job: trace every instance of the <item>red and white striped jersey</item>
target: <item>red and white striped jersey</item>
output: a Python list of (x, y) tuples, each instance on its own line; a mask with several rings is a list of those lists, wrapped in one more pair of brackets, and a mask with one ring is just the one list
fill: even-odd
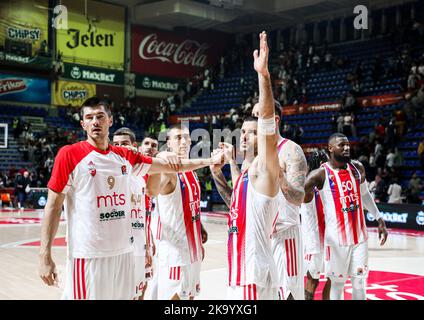
[(348, 162), (346, 169), (332, 169), (328, 162), (322, 165), (325, 170), (325, 180), (323, 188), (320, 192), (324, 210), (325, 222), (325, 245), (334, 246), (347, 246), (357, 244), (367, 240), (367, 232), (362, 204), (360, 187), (361, 179), (361, 175), (357, 168)]
[(191, 171), (184, 173), (178, 173), (176, 186), (174, 191), (167, 195), (163, 195), (159, 194), (157, 198), (158, 202), (161, 228), (159, 247), (159, 259), (171, 266), (178, 266), (187, 265), (201, 260), (202, 257), (201, 248), (202, 243), (201, 238), (200, 203), (201, 190), (197, 175)]
[(86, 141), (83, 141), (61, 148), (55, 159), (52, 174), (48, 186), (52, 191), (65, 194), (64, 209), (68, 222), (67, 227), (68, 255), (73, 258), (87, 258), (108, 257), (122, 254), (133, 251), (133, 242), (130, 218), (131, 206), (131, 175), (146, 175), (153, 160), (140, 154), (136, 154), (125, 148), (109, 145), (108, 150), (99, 150)]
[(145, 190), (146, 188), (145, 179), (142, 177), (133, 176), (131, 186), (131, 195), (130, 199), (131, 203), (131, 222), (134, 239), (134, 256), (145, 256), (146, 242), (145, 207)]
[(279, 287), (278, 275), (271, 248), (271, 235), (277, 219), (278, 201), (280, 193), (271, 198), (256, 191), (249, 179), (248, 170), (245, 170), (239, 177), (234, 187), (231, 203), (231, 208), (228, 221), (229, 230), (228, 245), (228, 254), (229, 286), (240, 286), (254, 284), (264, 287)]
[[(279, 208), (279, 213), (274, 231), (273, 237), (277, 237), (279, 233), (284, 231), (293, 226), (300, 225), (300, 206), (294, 205), (287, 201), (283, 193), (280, 193)], [(278, 144), (278, 154), (279, 158), (281, 158), (285, 148), (284, 147), (290, 140), (283, 138)]]
[(324, 246), (325, 226), (325, 222), (323, 206), (320, 194), (318, 189), (314, 187), (314, 196), (312, 200), (308, 203), (302, 203), (300, 211), (302, 219), (302, 232), (303, 234), (305, 254), (316, 254), (320, 252), (323, 252)]
[[(147, 239), (151, 239), (151, 223), (152, 219), (153, 203), (153, 199), (146, 194), (144, 194), (145, 215), (145, 219), (146, 237)], [(146, 185), (147, 185), (148, 175), (144, 175), (146, 176), (143, 176), (143, 180), (144, 180)]]

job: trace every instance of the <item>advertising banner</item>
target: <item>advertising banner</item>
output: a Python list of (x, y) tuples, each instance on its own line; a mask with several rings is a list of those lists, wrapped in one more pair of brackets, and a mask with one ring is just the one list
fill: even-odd
[(110, 84), (122, 85), (124, 81), (124, 74), (122, 71), (118, 71), (110, 69), (97, 68), (75, 64), (65, 63), (64, 66), (64, 72), (61, 76), (64, 78), (67, 78), (75, 80), (95, 82), (101, 83)]
[[(382, 214), (387, 227), (392, 228), (419, 230), (424, 231), (424, 206), (416, 204), (398, 204), (378, 203), (377, 206)], [(378, 224), (370, 213), (365, 213), (366, 217), (367, 225), (376, 227)]]
[(142, 26), (132, 26), (132, 62), (131, 71), (136, 73), (175, 78), (186, 78), (192, 76), (206, 67), (214, 65), (220, 57), (230, 38), (224, 34), (216, 32), (206, 32), (194, 31), (189, 34), (184, 34), (154, 29)]
[(180, 79), (160, 77), (149, 75), (138, 75), (137, 73), (135, 84), (137, 89), (151, 90), (162, 91), (175, 92), (178, 88), (180, 83)]
[(50, 89), (50, 82), (48, 79), (38, 78), (32, 78), (15, 75), (5, 74), (0, 74), (0, 100), (5, 101), (10, 101), (34, 103), (43, 104), (50, 104), (51, 100)]
[[(287, 105), (283, 107), (283, 115), (291, 115), (305, 113), (309, 113), (331, 111), (336, 111), (340, 109), (341, 105), (340, 103), (324, 102), (325, 103), (313, 104)], [(403, 100), (403, 96), (400, 94), (388, 94), (386, 95), (364, 97), (358, 98), (359, 105), (363, 107), (378, 107), (399, 102), (399, 101)]]
[(110, 69), (123, 70), (124, 65), (125, 37), (125, 8), (120, 6), (103, 3), (87, 0), (64, 0), (60, 3), (66, 7), (68, 15), (68, 30), (57, 29), (57, 50), (61, 55), (63, 61), (77, 64)]
[(1, 19), (0, 30), (0, 61), (3, 60), (27, 64), (30, 63), (42, 63), (38, 60), (49, 60), (45, 57), (48, 55), (48, 0), (36, 0), (32, 1), (26, 0), (4, 0), (0, 2), (0, 15)]
[(80, 107), (83, 102), (88, 98), (92, 96), (96, 95), (96, 84), (77, 82), (71, 82), (59, 80), (58, 82), (52, 85), (52, 104), (60, 106), (67, 106)]

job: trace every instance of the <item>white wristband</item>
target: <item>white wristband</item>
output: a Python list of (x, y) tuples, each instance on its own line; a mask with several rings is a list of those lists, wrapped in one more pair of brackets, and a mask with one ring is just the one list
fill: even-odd
[(275, 134), (276, 126), (275, 117), (271, 117), (273, 118), (264, 119), (262, 118), (258, 118), (258, 133), (265, 135), (271, 135)]

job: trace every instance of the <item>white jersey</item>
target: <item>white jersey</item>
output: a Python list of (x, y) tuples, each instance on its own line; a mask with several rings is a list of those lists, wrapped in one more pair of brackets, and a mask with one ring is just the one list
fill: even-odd
[(160, 222), (160, 239), (158, 252), (160, 261), (166, 261), (168, 266), (181, 266), (191, 264), (197, 261), (201, 261), (202, 255), (201, 249), (202, 243), (201, 238), (200, 203), (200, 185), (197, 176), (193, 171), (183, 173), (178, 173), (176, 186), (174, 191), (170, 194), (164, 195), (159, 194), (157, 198), (159, 210)]
[(106, 151), (97, 149), (86, 141), (62, 147), (56, 156), (50, 181), (47, 186), (55, 192), (65, 194), (64, 209), (67, 219), (68, 256), (75, 258), (98, 258), (119, 255), (133, 251), (133, 241), (130, 218), (131, 206), (130, 191), (131, 181), (131, 175), (145, 175), (151, 166), (152, 159), (133, 152), (127, 149), (110, 145)]
[(232, 197), (230, 214), (228, 223), (229, 229), (228, 245), (229, 283), (229, 287), (253, 284), (262, 287), (279, 287), (279, 280), (277, 270), (271, 248), (271, 235), (277, 218), (278, 202), (279, 194), (272, 198), (261, 194), (255, 190), (252, 184), (249, 180), (248, 172), (246, 169), (239, 177), (234, 187)]
[(134, 176), (130, 178), (132, 179), (131, 188), (131, 195), (130, 199), (131, 203), (131, 222), (134, 240), (134, 256), (145, 256), (146, 250), (146, 240), (145, 201), (145, 191), (146, 185), (145, 180), (141, 177)]
[[(300, 206), (294, 205), (288, 201), (286, 199), (283, 193), (280, 193), (279, 206), (279, 213), (276, 225), (273, 233), (273, 237), (286, 230), (294, 226), (300, 225)], [(283, 138), (278, 145), (278, 157), (281, 158), (284, 151), (284, 147), (290, 140)]]
[(330, 246), (345, 246), (354, 245), (366, 241), (368, 236), (365, 221), (360, 190), (361, 176), (359, 171), (352, 164), (348, 163), (346, 169), (332, 169), (328, 162), (322, 165), (325, 170), (325, 181), (322, 189), (320, 192), (324, 210), (325, 222), (325, 245)]
[(314, 196), (312, 200), (308, 203), (302, 203), (300, 211), (302, 219), (302, 230), (305, 247), (304, 248), (305, 254), (316, 254), (324, 251), (324, 237), (325, 227), (324, 214), (322, 202), (318, 189), (314, 188)]

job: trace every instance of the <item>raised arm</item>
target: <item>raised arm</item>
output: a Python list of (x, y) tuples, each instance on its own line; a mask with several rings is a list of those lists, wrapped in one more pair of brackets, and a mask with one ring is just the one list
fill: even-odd
[[(214, 164), (216, 165), (211, 165), (210, 168), (217, 190), (223, 200), (229, 209), (231, 206), (231, 201), (232, 189), (228, 184), (226, 179), (223, 173), (222, 174), (222, 169), (223, 165), (221, 164)], [(214, 154), (218, 152), (218, 150), (214, 150), (212, 154), (214, 155)]]
[(257, 183), (260, 190), (265, 194), (270, 196), (274, 196), (278, 190), (276, 182), (279, 176), (279, 166), (277, 150), (277, 141), (274, 107), (275, 109), (270, 74), (268, 68), (268, 59), (269, 49), (267, 43), (267, 36), (265, 32), (260, 33), (260, 50), (255, 50), (253, 55), (254, 57), (254, 67), (258, 74), (259, 93), (258, 124), (258, 176)]
[(304, 188), (306, 179), (307, 169), (307, 162), (302, 148), (296, 143), (290, 141), (286, 143), (280, 162), (281, 171), (280, 174), (280, 187), (287, 201), (295, 205), (301, 205), (305, 194)]
[(159, 153), (157, 157), (152, 159), (152, 163), (148, 174), (163, 173), (174, 173), (190, 171), (196, 170), (204, 167), (212, 165), (216, 163), (223, 163), (223, 150), (218, 153), (210, 158), (202, 159), (204, 158), (196, 159), (179, 159), (179, 164), (173, 164), (166, 160), (161, 158)]
[(51, 248), (58, 229), (65, 195), (61, 193), (56, 193), (49, 188), (47, 202), (44, 211), (44, 217), (42, 221), (41, 232), (41, 239), (39, 255), (39, 274), (44, 283), (50, 286), (54, 285), (57, 280), (57, 273), (55, 264), (52, 258)]

